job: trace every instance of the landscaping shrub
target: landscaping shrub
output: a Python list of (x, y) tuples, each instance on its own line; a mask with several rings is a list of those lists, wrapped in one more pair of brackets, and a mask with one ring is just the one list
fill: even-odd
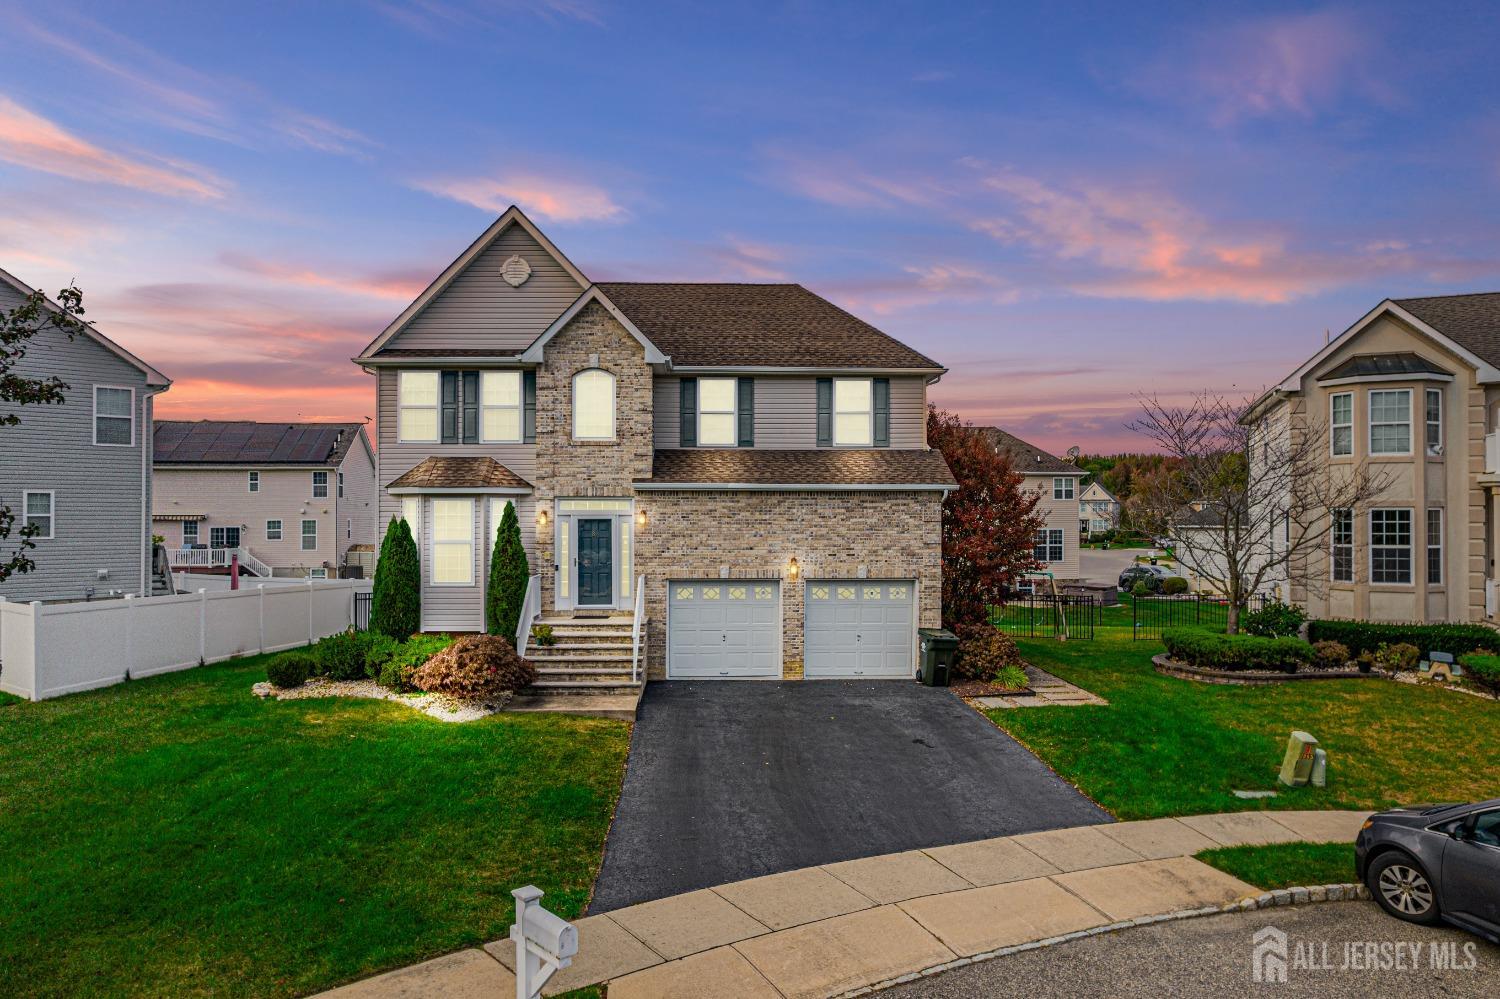
[(302, 652), (287, 652), (272, 658), (266, 665), (267, 680), (274, 686), (284, 689), (298, 687), (304, 684), (313, 671), (314, 663), (312, 657)]
[(327, 676), (334, 680), (356, 680), (365, 678), (366, 648), (366, 633), (349, 631), (322, 638), (313, 647), (313, 654), (316, 659), (318, 674)]
[(1413, 671), (1421, 657), (1421, 651), (1417, 646), (1407, 643), (1395, 643), (1393, 644), (1382, 644), (1373, 655), (1375, 666), (1393, 673)]
[(494, 697), (514, 691), (535, 681), (536, 671), (534, 665), (518, 655), (512, 645), (502, 637), (489, 635), (468, 635), (458, 639), (448, 648), (433, 656), (413, 673), (411, 681), (419, 689), (452, 697), (467, 699)]
[(1022, 690), (1028, 686), (1029, 680), (1024, 670), (1019, 665), (1011, 664), (1003, 667), (997, 671), (993, 678), (995, 683), (1008, 690)]
[(1177, 576), (1171, 576), (1163, 579), (1161, 592), (1165, 595), (1179, 595), (1186, 594), (1189, 588), (1188, 581), (1185, 577)]
[(1337, 670), (1347, 668), (1351, 658), (1349, 649), (1340, 642), (1327, 640), (1312, 643), (1315, 660), (1321, 669)]
[(1170, 657), (1176, 661), (1199, 667), (1230, 671), (1251, 670), (1293, 673), (1312, 662), (1315, 651), (1310, 644), (1294, 638), (1271, 638), (1249, 635), (1226, 635), (1195, 628), (1165, 630), (1162, 639)]
[(420, 562), (417, 547), (411, 531), (404, 519), (392, 517), (383, 541), (375, 571), (370, 618), (370, 630), (387, 634), (400, 642), (420, 629)]
[(974, 680), (992, 677), (1005, 666), (1014, 665), (1019, 666), (1021, 659), (1019, 651), (1013, 638), (988, 624), (963, 626), (958, 633), (959, 643), (954, 665), (954, 673), (957, 678)]
[(1476, 686), (1493, 694), (1500, 695), (1500, 657), (1492, 654), (1469, 654), (1459, 660), (1471, 682)]
[(1132, 586), (1130, 590), (1131, 595), (1138, 598), (1151, 596), (1151, 590), (1148, 584), (1143, 580), (1138, 579)]
[(1394, 624), (1347, 620), (1314, 620), (1309, 623), (1309, 637), (1310, 641), (1335, 640), (1345, 644), (1355, 656), (1367, 652), (1374, 653), (1381, 644), (1408, 643), (1415, 645), (1424, 653), (1440, 651), (1459, 656), (1496, 644), (1496, 631), (1481, 625), (1461, 623), (1415, 624)]
[(543, 624), (538, 624), (533, 626), (532, 633), (535, 644), (541, 647), (549, 647), (555, 645), (557, 641), (553, 629), (553, 625)]
[(399, 643), (390, 658), (382, 664), (375, 678), (380, 685), (397, 692), (411, 692), (417, 689), (411, 681), (412, 674), (430, 658), (453, 644), (453, 639), (449, 636), (437, 634), (415, 634), (406, 643)]
[(1298, 635), (1300, 629), (1306, 618), (1305, 612), (1297, 607), (1278, 602), (1270, 602), (1260, 609), (1244, 616), (1240, 622), (1241, 630), (1247, 634), (1265, 637), (1285, 637)]
[(491, 560), (486, 596), (486, 623), (488, 632), (508, 639), (514, 645), (529, 579), (529, 568), (522, 541), (514, 504), (507, 502), (498, 528)]
[(378, 632), (360, 632), (364, 646), (364, 676), (377, 680), (387, 662), (394, 656), (401, 647), (401, 643), (386, 634)]

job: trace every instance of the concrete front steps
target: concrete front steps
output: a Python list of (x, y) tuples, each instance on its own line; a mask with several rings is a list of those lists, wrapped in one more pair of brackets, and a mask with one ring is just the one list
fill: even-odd
[(555, 644), (548, 646), (529, 645), (525, 654), (537, 665), (538, 678), (532, 685), (517, 693), (507, 710), (527, 712), (546, 711), (633, 720), (645, 681), (632, 681), (632, 617), (628, 615), (590, 616), (553, 615), (543, 617), (539, 623), (552, 627)]

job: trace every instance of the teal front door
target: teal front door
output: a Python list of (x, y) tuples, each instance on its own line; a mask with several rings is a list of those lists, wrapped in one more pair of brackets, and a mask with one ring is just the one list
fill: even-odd
[(577, 556), (579, 605), (608, 605), (612, 603), (612, 519), (579, 519), (578, 524), (578, 552)]

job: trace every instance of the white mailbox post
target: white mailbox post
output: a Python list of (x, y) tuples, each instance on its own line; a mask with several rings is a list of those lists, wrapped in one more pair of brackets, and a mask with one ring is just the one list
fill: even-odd
[(534, 886), (529, 885), (512, 891), (516, 904), (516, 920), (509, 934), (516, 945), (516, 999), (536, 999), (544, 985), (558, 970), (568, 967), (577, 951), (577, 930), (573, 925), (541, 907), (539, 901), (544, 893)]

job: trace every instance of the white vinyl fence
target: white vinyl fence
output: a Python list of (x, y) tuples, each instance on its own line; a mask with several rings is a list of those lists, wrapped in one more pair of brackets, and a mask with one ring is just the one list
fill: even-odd
[(366, 581), (326, 581), (300, 586), (257, 586), (236, 591), (56, 604), (0, 602), (0, 690), (35, 700), (116, 684), (128, 677), (140, 678), (250, 654), (295, 648), (348, 629), (353, 621), (354, 593), (370, 586)]

